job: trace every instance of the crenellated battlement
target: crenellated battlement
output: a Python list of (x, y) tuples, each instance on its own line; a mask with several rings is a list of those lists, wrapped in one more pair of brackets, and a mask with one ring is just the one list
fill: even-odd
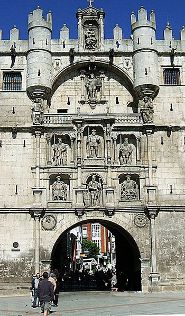
[(43, 14), (43, 10), (38, 7), (38, 8), (29, 14), (28, 19), (28, 29), (30, 29), (34, 27), (44, 27), (49, 29), (52, 30), (52, 16), (51, 12), (48, 12), (46, 19), (44, 19)]
[(156, 29), (156, 24), (155, 15), (154, 11), (151, 11), (149, 18), (149, 20), (148, 21), (147, 10), (143, 7), (141, 7), (138, 11), (138, 18), (137, 20), (136, 16), (134, 12), (132, 12), (131, 17), (131, 23), (132, 33), (136, 28), (145, 27), (150, 27), (154, 29)]

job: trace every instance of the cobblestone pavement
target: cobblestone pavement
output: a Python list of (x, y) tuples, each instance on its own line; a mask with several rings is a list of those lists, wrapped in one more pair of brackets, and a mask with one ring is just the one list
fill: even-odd
[[(60, 293), (59, 300), (59, 307), (53, 307), (51, 315), (56, 316), (103, 316), (146, 315), (185, 315), (185, 292), (152, 293), (146, 293), (148, 294), (140, 293), (116, 292), (73, 292), (67, 293)], [(29, 294), (28, 295), (12, 296), (0, 296), (0, 316), (24, 316), (28, 315), (33, 316), (40, 315), (40, 308), (31, 308), (31, 300)]]

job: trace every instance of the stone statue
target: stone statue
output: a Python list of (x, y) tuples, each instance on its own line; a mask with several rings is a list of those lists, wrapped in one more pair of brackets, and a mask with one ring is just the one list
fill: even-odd
[(39, 125), (43, 123), (43, 102), (42, 98), (35, 98), (33, 103), (32, 112), (32, 118), (33, 122), (35, 125)]
[(62, 144), (62, 140), (60, 137), (57, 144), (53, 144), (52, 146), (53, 150), (53, 164), (57, 166), (66, 165), (67, 165), (67, 145), (63, 143)]
[(126, 178), (121, 185), (121, 199), (122, 201), (127, 200), (134, 200), (138, 199), (138, 187), (137, 183), (133, 180), (131, 179), (130, 175), (127, 175)]
[(94, 128), (89, 136), (88, 135), (87, 142), (87, 149), (88, 157), (93, 158), (97, 158), (99, 155), (101, 144), (101, 139), (99, 135), (96, 135), (96, 131)]
[(102, 187), (101, 182), (96, 180), (96, 175), (92, 175), (92, 179), (88, 184), (88, 188), (90, 199), (90, 204), (92, 207), (97, 206), (99, 206), (101, 204), (101, 200), (100, 202), (101, 197)]
[(93, 101), (95, 101), (97, 97), (97, 92), (100, 91), (101, 85), (100, 79), (99, 81), (92, 72), (88, 78), (87, 78), (85, 86), (86, 86), (87, 94), (87, 96), (88, 100)]
[(93, 50), (97, 48), (97, 39), (95, 29), (92, 27), (88, 27), (90, 28), (86, 29), (85, 34), (85, 48), (91, 50)]
[(124, 164), (130, 164), (132, 162), (132, 158), (133, 148), (131, 144), (129, 144), (128, 139), (129, 138), (125, 138), (123, 144), (120, 145), (119, 152), (119, 160), (121, 165)]
[(16, 57), (16, 51), (15, 47), (16, 49), (15, 42), (13, 46), (12, 44), (10, 51), (11, 59), (11, 66), (10, 67), (12, 68), (14, 66)]
[(53, 200), (59, 200), (66, 201), (67, 199), (67, 184), (66, 184), (62, 181), (60, 176), (57, 176), (55, 181), (52, 186), (52, 196)]
[(142, 117), (143, 121), (143, 123), (152, 123), (153, 121), (153, 113), (154, 113), (152, 100), (151, 97), (147, 96), (144, 96), (142, 100), (139, 101), (139, 104)]

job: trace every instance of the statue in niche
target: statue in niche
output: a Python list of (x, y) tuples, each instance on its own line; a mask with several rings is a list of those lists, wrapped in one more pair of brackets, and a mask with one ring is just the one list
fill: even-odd
[(138, 187), (137, 183), (133, 180), (131, 179), (130, 175), (127, 175), (126, 178), (121, 185), (121, 199), (122, 201), (129, 200), (134, 200), (138, 199)]
[(128, 142), (128, 138), (125, 138), (123, 144), (120, 145), (119, 152), (119, 160), (121, 165), (126, 164), (131, 164), (132, 162), (133, 146)]
[(53, 200), (57, 200), (66, 201), (67, 199), (67, 184), (66, 184), (62, 181), (60, 176), (57, 176), (55, 181), (52, 186), (52, 196)]
[(60, 137), (57, 144), (53, 144), (52, 146), (53, 150), (53, 164), (57, 166), (66, 165), (67, 165), (67, 145), (63, 143), (61, 138)]
[(91, 25), (88, 26), (90, 27), (85, 30), (85, 47), (86, 49), (93, 50), (97, 48), (97, 38), (95, 30)]
[(43, 99), (38, 97), (36, 98), (35, 98), (32, 109), (32, 118), (33, 122), (35, 125), (39, 125), (42, 124), (43, 120), (43, 111), (44, 113), (43, 106)]
[(101, 82), (99, 78), (95, 77), (94, 73), (91, 73), (89, 77), (86, 79), (86, 83), (85, 85), (87, 93), (87, 97), (89, 101), (95, 101), (97, 98), (97, 92), (100, 91), (101, 86)]
[[(87, 207), (87, 205), (94, 207), (98, 206), (102, 203), (101, 202), (102, 186), (99, 178), (95, 175), (92, 175), (92, 179), (91, 180), (88, 184), (87, 187), (88, 191), (86, 192), (84, 192), (84, 202)], [(98, 180), (96, 179), (98, 178)]]
[(96, 134), (96, 129), (93, 129), (90, 135), (88, 136), (87, 141), (87, 149), (88, 157), (91, 158), (95, 158), (99, 157), (99, 155), (101, 148), (101, 138), (100, 136)]
[(154, 111), (153, 106), (152, 98), (148, 96), (144, 96), (142, 100), (139, 101), (139, 105), (141, 114), (142, 115), (143, 123), (152, 123), (153, 121), (153, 115)]

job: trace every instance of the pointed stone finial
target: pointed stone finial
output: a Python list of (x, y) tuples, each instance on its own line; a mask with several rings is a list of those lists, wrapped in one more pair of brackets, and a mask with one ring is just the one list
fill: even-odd
[(89, 4), (89, 7), (92, 7), (93, 2), (95, 1), (93, 0), (87, 0)]
[(171, 30), (172, 28), (169, 21), (168, 20), (166, 27), (167, 29)]

